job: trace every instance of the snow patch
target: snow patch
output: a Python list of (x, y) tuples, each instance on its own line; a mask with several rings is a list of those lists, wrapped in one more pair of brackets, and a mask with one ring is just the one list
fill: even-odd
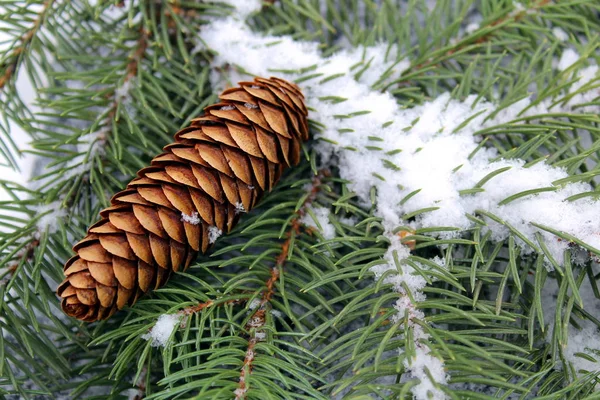
[(560, 41), (563, 42), (568, 40), (568, 34), (562, 29), (558, 27), (554, 27), (552, 30), (553, 35)]
[(574, 50), (570, 48), (564, 50), (558, 63), (557, 68), (562, 71), (566, 70), (578, 61), (580, 57), (578, 53)]
[(181, 322), (182, 315), (177, 313), (175, 314), (164, 314), (160, 316), (155, 324), (148, 333), (142, 335), (141, 338), (145, 340), (152, 340), (151, 347), (164, 347), (168, 342), (176, 326)]
[(307, 212), (300, 218), (300, 222), (307, 227), (313, 228), (321, 232), (321, 233), (326, 240), (332, 239), (336, 236), (334, 227), (331, 223), (329, 219), (330, 213), (329, 209), (322, 207), (316, 207), (308, 206), (307, 208), (306, 206)]
[(181, 220), (192, 225), (197, 225), (201, 223), (202, 221), (197, 212), (192, 212), (191, 216), (182, 212), (181, 216)]
[(62, 208), (62, 201), (55, 201), (48, 204), (43, 205), (39, 205), (35, 207), (37, 214), (42, 216), (37, 220), (37, 225), (38, 231), (43, 232), (47, 230), (49, 234), (57, 231), (58, 227), (58, 220), (64, 218), (67, 214), (67, 210), (64, 208)]
[(480, 24), (478, 23), (470, 23), (466, 26), (465, 31), (468, 33), (470, 33), (474, 32), (480, 28)]
[(258, 11), (262, 8), (262, 0), (219, 0), (220, 3), (228, 4), (236, 8), (234, 15), (238, 18), (244, 19), (248, 17), (249, 15)]
[(246, 210), (244, 206), (241, 202), (236, 202), (235, 207), (235, 213), (237, 214), (241, 213), (245, 213), (246, 211)]
[(221, 236), (223, 232), (215, 226), (210, 226), (208, 229), (208, 231), (209, 243), (212, 244)]

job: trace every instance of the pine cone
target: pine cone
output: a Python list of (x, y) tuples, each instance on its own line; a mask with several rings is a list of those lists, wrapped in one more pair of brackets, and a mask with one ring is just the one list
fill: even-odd
[(297, 164), (300, 158), (301, 142), (308, 139), (307, 111), (301, 91), (295, 84), (276, 78), (255, 78), (254, 82), (240, 82), (238, 87), (225, 90), (220, 96), (221, 102), (205, 108), (205, 115), (192, 121), (191, 125), (175, 134), (175, 142), (164, 147), (164, 152), (153, 159), (150, 166), (139, 171), (137, 177), (111, 199), (111, 206), (100, 213), (102, 219), (88, 229), (88, 235), (72, 248), (77, 254), (64, 265), (65, 278), (56, 292), (62, 299), (62, 309), (68, 315), (89, 322), (108, 318), (117, 310), (134, 303), (142, 294), (164, 285), (173, 271), (185, 270), (200, 252), (205, 253), (221, 232), (229, 232), (237, 222), (241, 211), (249, 211), (258, 203), (264, 193), (272, 189), (286, 167)]

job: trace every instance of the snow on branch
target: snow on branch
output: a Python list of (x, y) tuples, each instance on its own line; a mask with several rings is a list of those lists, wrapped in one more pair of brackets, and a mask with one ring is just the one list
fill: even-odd
[(312, 207), (310, 206), (306, 208), (306, 213), (300, 218), (300, 222), (307, 227), (315, 229), (320, 232), (325, 239), (333, 239), (335, 236), (335, 229), (329, 220), (330, 210), (326, 208), (322, 207)]
[(182, 313), (176, 313), (174, 314), (164, 314), (160, 316), (155, 324), (148, 333), (142, 335), (141, 338), (147, 340), (151, 340), (151, 345), (154, 347), (164, 347), (168, 342), (176, 326), (181, 323), (182, 317)]
[(258, 11), (262, 8), (263, 4), (263, 0), (219, 0), (220, 3), (224, 3), (235, 7), (234, 16), (242, 20), (246, 18), (250, 15)]
[[(560, 262), (562, 253), (568, 245), (534, 223), (565, 231), (595, 248), (600, 248), (600, 221), (589, 219), (599, 203), (586, 198), (564, 201), (574, 195), (593, 190), (590, 185), (583, 183), (566, 183), (568, 172), (541, 162), (527, 168), (522, 160), (494, 160), (498, 155), (494, 149), (480, 148), (475, 133), (483, 128), (509, 123), (519, 118), (562, 112), (599, 112), (599, 107), (590, 103), (597, 95), (595, 90), (585, 90), (598, 80), (598, 66), (590, 66), (577, 72), (570, 90), (554, 98), (536, 101), (526, 98), (499, 111), (491, 118), (496, 109), (496, 104), (478, 101), (474, 94), (463, 101), (453, 100), (448, 93), (411, 109), (400, 109), (391, 95), (370, 90), (370, 85), (377, 81), (382, 70), (395, 66), (397, 75), (408, 63), (384, 62), (382, 68), (370, 68), (356, 79), (352, 66), (379, 55), (379, 60), (385, 60), (386, 45), (337, 53), (328, 58), (320, 57), (316, 43), (298, 42), (287, 36), (277, 37), (254, 33), (242, 23), (232, 18), (207, 26), (202, 33), (203, 42), (220, 53), (214, 59), (215, 66), (238, 65), (257, 75), (268, 75), (271, 69), (295, 70), (300, 72), (287, 74), (292, 79), (301, 76), (301, 72), (311, 66), (317, 66), (310, 74), (318, 74), (320, 78), (304, 81), (301, 85), (314, 112), (310, 116), (327, 127), (316, 137), (327, 139), (315, 147), (325, 161), (336, 159), (342, 177), (351, 182), (350, 187), (367, 205), (372, 187), (377, 189), (378, 215), (397, 226), (402, 224), (402, 216), (426, 208), (433, 209), (418, 216), (411, 224), (413, 228), (443, 226), (452, 226), (465, 230), (474, 226), (468, 216), (483, 211), (494, 215), (502, 224), (486, 218), (494, 239), (503, 241), (509, 234), (508, 226), (514, 227), (532, 243), (536, 242), (536, 232), (543, 236), (552, 256)], [(213, 79), (220, 83), (223, 69), (214, 68)], [(415, 195), (399, 206), (398, 202), (416, 191)], [(235, 76), (231, 80), (248, 78)]]
[[(552, 113), (599, 113), (599, 106), (590, 103), (597, 97), (594, 84), (598, 79), (598, 67), (593, 65), (573, 73), (571, 86), (552, 98), (526, 98), (500, 110), (493, 103), (479, 100), (475, 94), (462, 101), (452, 100), (449, 93), (409, 109), (399, 108), (393, 96), (370, 89), (385, 76), (389, 79), (402, 73), (409, 65), (406, 60), (397, 60), (387, 44), (343, 51), (326, 58), (320, 55), (317, 43), (299, 42), (288, 36), (271, 36), (254, 33), (240, 19), (229, 18), (216, 21), (202, 29), (200, 49), (206, 46), (219, 52), (213, 59), (212, 82), (217, 86), (248, 79), (238, 71), (267, 76), (275, 69), (289, 79), (305, 77), (300, 84), (313, 111), (309, 117), (326, 127), (316, 136), (323, 139), (315, 148), (324, 163), (337, 162), (341, 176), (364, 204), (369, 205), (373, 187), (377, 194), (377, 215), (382, 218), (391, 245), (385, 258), (385, 264), (371, 269), (377, 278), (400, 262), (403, 274), (389, 274), (385, 277), (399, 295), (397, 321), (408, 317), (418, 356), (405, 362), (409, 375), (420, 382), (411, 389), (417, 399), (446, 398), (438, 386), (447, 382), (443, 361), (432, 356), (426, 342), (428, 335), (420, 325), (411, 322), (424, 318), (410, 298), (418, 302), (426, 299), (422, 291), (426, 283), (411, 266), (401, 262), (409, 256), (410, 248), (400, 243), (401, 238), (391, 232), (400, 225), (412, 228), (456, 227), (459, 231), (438, 233), (440, 238), (451, 238), (475, 226), (472, 215), (477, 215), (487, 223), (481, 229), (491, 231), (493, 240), (503, 241), (515, 230), (521, 234), (517, 240), (526, 252), (538, 251), (540, 236), (555, 264), (561, 264), (569, 243), (556, 237), (552, 230), (565, 232), (583, 242), (590, 249), (600, 249), (600, 220), (592, 217), (597, 214), (599, 202), (578, 194), (594, 191), (590, 184), (570, 180), (567, 171), (541, 162), (529, 166), (519, 159), (500, 159), (495, 149), (481, 146), (475, 134), (483, 128), (520, 123), (524, 117), (540, 117)], [(566, 69), (580, 58), (575, 52), (567, 51), (556, 67), (568, 75)], [(368, 60), (374, 60), (365, 69), (358, 73), (355, 65), (367, 65)], [(518, 18), (528, 10), (519, 10), (512, 18)], [(302, 223), (311, 224), (306, 217)], [(234, 68), (220, 68), (227, 64)]]

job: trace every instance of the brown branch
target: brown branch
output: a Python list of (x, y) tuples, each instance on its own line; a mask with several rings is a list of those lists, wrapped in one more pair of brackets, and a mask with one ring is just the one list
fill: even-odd
[(275, 293), (275, 285), (280, 277), (280, 270), (285, 264), (291, 243), (293, 234), (299, 234), (301, 227), (300, 218), (306, 213), (306, 209), (316, 198), (319, 192), (323, 176), (329, 176), (329, 171), (321, 170), (312, 180), (309, 194), (290, 222), (290, 228), (286, 234), (286, 240), (282, 243), (280, 254), (276, 257), (275, 266), (271, 269), (269, 278), (265, 284), (266, 289), (262, 293), (260, 304), (245, 326), (246, 330), (254, 332), (248, 343), (243, 365), (240, 374), (238, 387), (234, 392), (235, 396), (235, 400), (242, 400), (246, 398), (247, 389), (246, 380), (247, 376), (251, 374), (255, 355), (255, 345), (263, 339), (255, 334), (260, 331), (266, 322), (266, 306), (270, 301)]
[(247, 301), (247, 299), (243, 298), (241, 299), (233, 299), (222, 302), (218, 302), (218, 303), (213, 300), (208, 300), (205, 302), (200, 303), (196, 305), (187, 307), (178, 312), (179, 314), (186, 315), (191, 315), (195, 313), (200, 312), (205, 309), (212, 306), (219, 306), (233, 304), (239, 304), (243, 303)]
[(33, 26), (21, 36), (19, 45), (13, 50), (10, 56), (13, 59), (6, 68), (2, 76), (0, 76), (0, 90), (4, 88), (18, 68), (21, 54), (23, 54), (31, 44), (35, 36), (41, 27), (44, 19), (53, 2), (52, 0), (48, 0), (43, 3), (42, 9), (33, 22)]
[(129, 58), (129, 62), (126, 69), (126, 73), (125, 82), (129, 81), (132, 78), (137, 74), (138, 68), (140, 63), (144, 56), (149, 44), (149, 40), (150, 32), (146, 31), (144, 28), (140, 28), (140, 36), (137, 42), (137, 46)]
[(215, 303), (211, 300), (207, 301), (194, 306), (190, 306), (183, 309), (183, 310), (179, 312), (184, 315), (190, 315), (200, 311), (213, 305)]

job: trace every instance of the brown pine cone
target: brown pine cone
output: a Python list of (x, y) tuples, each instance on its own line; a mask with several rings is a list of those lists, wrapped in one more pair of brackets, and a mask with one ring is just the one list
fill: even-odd
[(88, 229), (88, 235), (72, 248), (77, 254), (64, 265), (65, 278), (56, 292), (62, 299), (62, 309), (70, 316), (89, 322), (108, 318), (117, 310), (134, 303), (141, 295), (165, 284), (172, 271), (185, 270), (200, 252), (205, 253), (220, 234), (231, 230), (237, 222), (241, 211), (250, 211), (260, 200), (264, 192), (270, 191), (279, 179), (284, 169), (300, 162), (301, 142), (308, 139), (307, 111), (301, 91), (295, 84), (276, 78), (255, 78), (254, 82), (240, 82), (238, 87), (225, 90), (220, 96), (221, 102), (205, 108), (205, 115), (192, 121), (191, 125), (175, 134), (175, 142), (164, 147), (164, 152), (153, 159), (150, 166), (139, 171), (137, 177), (111, 199), (112, 206), (100, 212), (102, 219)]

